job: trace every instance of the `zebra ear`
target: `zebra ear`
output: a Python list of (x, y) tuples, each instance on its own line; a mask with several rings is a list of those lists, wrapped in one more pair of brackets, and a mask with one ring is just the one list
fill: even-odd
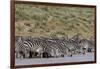
[(30, 40), (33, 38), (31, 36), (27, 36), (27, 39)]
[(19, 36), (18, 42), (22, 42), (22, 36)]

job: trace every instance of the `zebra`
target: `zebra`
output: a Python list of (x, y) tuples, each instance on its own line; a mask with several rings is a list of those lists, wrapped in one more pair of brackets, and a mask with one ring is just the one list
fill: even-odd
[[(27, 57), (30, 57), (31, 58), (33, 54), (38, 53), (37, 51), (39, 51), (40, 50), (40, 48), (42, 49), (42, 47), (39, 48), (38, 46), (38, 42), (32, 40), (32, 38), (31, 39), (27, 36), (26, 37), (22, 37), (22, 36), (16, 37), (16, 43), (15, 43), (15, 53), (16, 53), (16, 58), (18, 55), (23, 56), (24, 59), (26, 55), (29, 55)], [(32, 49), (34, 49), (32, 50)], [(19, 54), (17, 55), (17, 54)]]
[(66, 45), (67, 48), (68, 46), (68, 50), (67, 55), (72, 57), (74, 52), (75, 52), (75, 47), (73, 43), (68, 41)]
[(23, 44), (24, 38), (23, 40), (22, 36), (16, 36), (15, 39), (15, 54), (16, 58), (25, 58), (27, 56), (24, 54), (28, 53), (27, 48), (25, 48), (25, 46)]
[(85, 53), (85, 51), (89, 51), (87, 52), (92, 51), (90, 50), (94, 48), (92, 47), (93, 45), (89, 40), (85, 39), (80, 40), (78, 36), (75, 35), (75, 36), (69, 39), (67, 37), (67, 39), (63, 37), (64, 38), (58, 38), (60, 37), (53, 38), (39, 37), (23, 36), (16, 36), (15, 43), (15, 53), (16, 57), (30, 58), (37, 57), (42, 58), (47, 57), (45, 58), (53, 57), (57, 57), (55, 58), (60, 57), (64, 57), (64, 55), (67, 55), (72, 57), (74, 53), (75, 55), (77, 51), (78, 52)]
[(88, 52), (92, 52), (92, 51), (94, 48), (94, 44), (90, 41), (87, 39), (82, 39), (80, 42), (81, 49), (83, 54), (86, 54)]
[(59, 48), (61, 52), (65, 55), (65, 54), (71, 56), (72, 58), (72, 55), (75, 51), (76, 50), (76, 46), (75, 41), (72, 40), (67, 38), (66, 40), (63, 36), (63, 38), (51, 38), (49, 41), (56, 43), (58, 48)]
[[(32, 58), (34, 56), (34, 52), (35, 52), (39, 53), (35, 56), (38, 56), (43, 57), (43, 53), (47, 51), (48, 50), (49, 51), (50, 49), (50, 55), (53, 50), (53, 54), (55, 52), (56, 56), (58, 55), (57, 50), (57, 46), (54, 45), (57, 45), (53, 43), (52, 45), (49, 41), (49, 44), (46, 40), (46, 44), (44, 43), (45, 44), (41, 43), (44, 41), (39, 38), (34, 38), (36, 39), (32, 38), (31, 40), (26, 38), (25, 36), (25, 38), (19, 37), (17, 41), (16, 42), (16, 53), (17, 53), (23, 56), (24, 58), (26, 54), (25, 52), (28, 51), (29, 57), (30, 58)], [(51, 46), (50, 47), (50, 45), (51, 45)], [(55, 55), (53, 55), (53, 56), (54, 56)]]
[(31, 54), (30, 58), (34, 57), (35, 56), (34, 53), (37, 53), (36, 57), (37, 56), (42, 58), (43, 55), (42, 54), (44, 50), (44, 48), (40, 40), (40, 39), (37, 38), (37, 39), (32, 38), (34, 39), (25, 41), (24, 42), (23, 44), (28, 47), (28, 48), (30, 52), (30, 56)]
[(54, 42), (50, 41), (50, 39), (46, 38), (48, 39), (43, 39), (41, 40), (44, 47), (45, 47), (44, 51), (48, 53), (50, 56), (54, 57), (58, 57), (62, 55), (61, 49), (57, 46), (60, 45)]
[[(55, 38), (57, 39), (53, 38), (49, 41), (54, 42), (55, 42), (60, 49), (63, 54), (65, 54), (67, 53), (68, 49), (68, 47), (66, 45), (67, 41), (63, 38), (64, 39), (60, 38), (62, 39), (59, 38)], [(65, 55), (61, 55), (63, 56)]]
[(68, 44), (70, 48), (70, 44), (72, 47), (69, 49), (72, 49), (74, 55), (75, 54), (80, 54), (81, 52), (80, 39), (81, 41), (80, 36), (81, 34), (78, 33), (72, 37), (68, 39), (68, 43), (67, 46)]

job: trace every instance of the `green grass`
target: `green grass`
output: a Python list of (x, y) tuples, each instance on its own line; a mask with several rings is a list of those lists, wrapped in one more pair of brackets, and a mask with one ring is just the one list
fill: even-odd
[(89, 38), (93, 36), (94, 34), (93, 35), (94, 29), (94, 8), (88, 8), (72, 7), (65, 7), (53, 6), (37, 5), (20, 4), (16, 4), (15, 17), (15, 35), (30, 36), (28, 35), (33, 36), (67, 36), (67, 34), (70, 38), (71, 37), (76, 34), (79, 33), (80, 33), (83, 38)]

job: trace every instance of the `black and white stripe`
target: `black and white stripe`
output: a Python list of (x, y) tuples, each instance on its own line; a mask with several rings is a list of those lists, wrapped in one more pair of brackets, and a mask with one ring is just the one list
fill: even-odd
[[(24, 37), (20, 36), (16, 36), (15, 45), (15, 51), (18, 58), (20, 56), (18, 55), (25, 57), (26, 59), (26, 57), (30, 58), (35, 57), (42, 57), (40, 58), (45, 57), (60, 57), (65, 55), (69, 55), (72, 56), (74, 54), (79, 53), (83, 53), (83, 48), (89, 49), (89, 52), (92, 45), (93, 47), (93, 44), (88, 40), (84, 39), (80, 40), (78, 36), (75, 36), (69, 39), (67, 38), (68, 39), (60, 37), (54, 38), (38, 37), (24, 36), (26, 37), (22, 36)], [(89, 47), (86, 47), (87, 46)]]

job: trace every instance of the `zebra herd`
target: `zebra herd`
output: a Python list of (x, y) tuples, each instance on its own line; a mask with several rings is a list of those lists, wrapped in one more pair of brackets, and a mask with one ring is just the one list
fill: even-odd
[(72, 37), (74, 38), (57, 37), (49, 37), (51, 38), (47, 37), (39, 37), (25, 36), (27, 37), (23, 36), (15, 36), (15, 57), (18, 58), (44, 58), (57, 57), (55, 58), (60, 57), (64, 57), (66, 55), (71, 57), (75, 54), (86, 54), (88, 52), (93, 52), (94, 50), (94, 43), (91, 41), (87, 39), (81, 39), (77, 36)]

